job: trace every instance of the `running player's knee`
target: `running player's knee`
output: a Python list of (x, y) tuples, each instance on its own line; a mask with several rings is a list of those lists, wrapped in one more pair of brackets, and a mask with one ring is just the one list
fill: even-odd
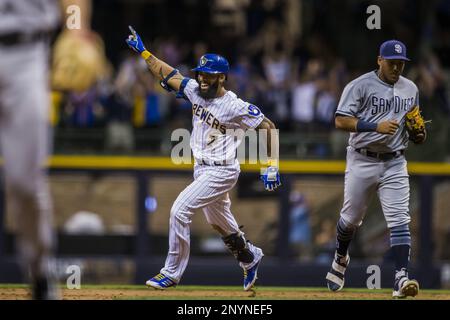
[(186, 203), (178, 202), (176, 200), (172, 207), (170, 213), (170, 217), (172, 221), (179, 221), (185, 223), (190, 223), (191, 221), (189, 217), (189, 212), (190, 212), (189, 208)]
[(250, 263), (253, 261), (254, 257), (253, 253), (249, 249), (247, 244), (248, 242), (242, 233), (233, 233), (227, 236), (221, 238), (232, 253), (238, 261), (245, 263)]
[(389, 229), (391, 229), (402, 226), (408, 226), (411, 220), (411, 219), (408, 213), (403, 213), (405, 214), (398, 214), (394, 217), (386, 217), (387, 225)]
[(36, 183), (30, 183), (30, 180), (26, 181), (23, 179), (17, 179), (11, 178), (13, 179), (9, 179), (8, 186), (11, 192), (11, 196), (18, 198), (18, 201), (25, 203), (33, 202), (33, 200), (36, 200), (39, 192), (42, 192), (42, 190), (37, 189)]
[(343, 217), (341, 216), (339, 220), (339, 222), (345, 229), (350, 230), (356, 230), (361, 225), (362, 221), (361, 219), (347, 219), (347, 217)]
[(341, 216), (337, 224), (337, 235), (338, 239), (344, 241), (348, 241), (352, 240), (356, 231), (359, 225), (348, 221), (342, 217)]
[(362, 217), (358, 216), (360, 215), (355, 215), (347, 213), (341, 213), (339, 221), (341, 222), (342, 226), (346, 229), (352, 230), (356, 230), (362, 223)]

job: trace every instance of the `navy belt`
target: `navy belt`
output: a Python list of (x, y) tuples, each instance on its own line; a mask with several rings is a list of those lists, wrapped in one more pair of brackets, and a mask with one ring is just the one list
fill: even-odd
[(36, 32), (29, 34), (24, 33), (20, 32), (14, 32), (16, 33), (12, 33), (0, 35), (0, 45), (7, 46), (12, 46), (21, 44), (32, 43), (47, 39), (50, 34), (51, 33), (45, 32)]
[(404, 155), (404, 150), (397, 151), (388, 153), (380, 153), (369, 151), (368, 149), (362, 148), (357, 148), (359, 149), (355, 149), (355, 151), (363, 155), (374, 158), (384, 161), (388, 161), (398, 157)]

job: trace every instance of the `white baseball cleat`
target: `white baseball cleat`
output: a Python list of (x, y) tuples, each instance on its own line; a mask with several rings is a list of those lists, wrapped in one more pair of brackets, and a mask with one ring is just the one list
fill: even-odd
[(335, 256), (333, 260), (331, 270), (327, 274), (326, 279), (329, 290), (334, 291), (340, 291), (344, 286), (345, 280), (344, 275), (347, 267), (350, 261), (350, 258), (348, 254), (345, 256), (340, 255), (335, 251)]
[(392, 293), (393, 298), (398, 298), (415, 297), (419, 292), (419, 284), (416, 280), (412, 280), (408, 279), (408, 275), (405, 269), (402, 269), (401, 271), (397, 273), (396, 278), (394, 285), (393, 295)]

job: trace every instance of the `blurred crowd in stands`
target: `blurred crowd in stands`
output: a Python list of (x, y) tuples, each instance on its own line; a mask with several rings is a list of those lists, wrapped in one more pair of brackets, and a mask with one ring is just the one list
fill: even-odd
[[(207, 52), (217, 52), (229, 58), (231, 68), (226, 87), (242, 98), (258, 106), (280, 128), (282, 153), (296, 157), (335, 158), (343, 157), (348, 134), (334, 130), (334, 113), (342, 90), (348, 82), (361, 74), (376, 68), (377, 49), (380, 43), (389, 38), (398, 38), (406, 43), (413, 61), (407, 65), (404, 75), (414, 81), (419, 87), (421, 104), (424, 116), (432, 121), (429, 145), (412, 156), (420, 160), (448, 161), (450, 153), (448, 125), (450, 118), (450, 1), (435, 1), (426, 18), (418, 21), (423, 15), (424, 1), (395, 1), (396, 5), (385, 9), (380, 1), (371, 1), (382, 6), (383, 21), (408, 7), (409, 16), (394, 21), (378, 31), (371, 31), (365, 28), (366, 8), (370, 3), (362, 1), (232, 0), (208, 1), (208, 5), (194, 1), (180, 1), (184, 6), (176, 11), (193, 12), (198, 8), (198, 20), (194, 26), (183, 28), (187, 16), (182, 20), (179, 12), (171, 18), (177, 32), (167, 35), (162, 31), (160, 36), (154, 29), (158, 22), (147, 20), (145, 12), (139, 12), (138, 3), (124, 11), (119, 24), (122, 33), (108, 34), (106, 14), (99, 14), (106, 4), (100, 2), (94, 9), (94, 27), (103, 37), (115, 71), (109, 79), (105, 79), (86, 92), (55, 93), (53, 123), (57, 135), (72, 129), (97, 129), (102, 132), (104, 151), (130, 153), (143, 151), (167, 154), (170, 149), (170, 132), (176, 128), (191, 126), (191, 104), (163, 90), (146, 69), (145, 62), (126, 48), (123, 39), (127, 34), (126, 25), (131, 21), (144, 39), (149, 50), (186, 76), (195, 77), (190, 69), (195, 66), (200, 56)], [(170, 11), (173, 1), (143, 1), (140, 5), (152, 9)], [(359, 17), (359, 32), (354, 25), (355, 16)], [(139, 134), (143, 135), (144, 145), (139, 145)], [(110, 10), (122, 11), (119, 3)], [(95, 20), (96, 10), (99, 18)]]

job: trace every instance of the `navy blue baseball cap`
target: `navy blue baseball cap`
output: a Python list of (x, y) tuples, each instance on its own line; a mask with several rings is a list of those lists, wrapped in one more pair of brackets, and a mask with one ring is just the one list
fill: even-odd
[(410, 61), (410, 59), (406, 57), (406, 47), (401, 41), (395, 40), (388, 40), (381, 44), (379, 51), (379, 55), (383, 58), (388, 60), (392, 59), (396, 59), (401, 60)]

